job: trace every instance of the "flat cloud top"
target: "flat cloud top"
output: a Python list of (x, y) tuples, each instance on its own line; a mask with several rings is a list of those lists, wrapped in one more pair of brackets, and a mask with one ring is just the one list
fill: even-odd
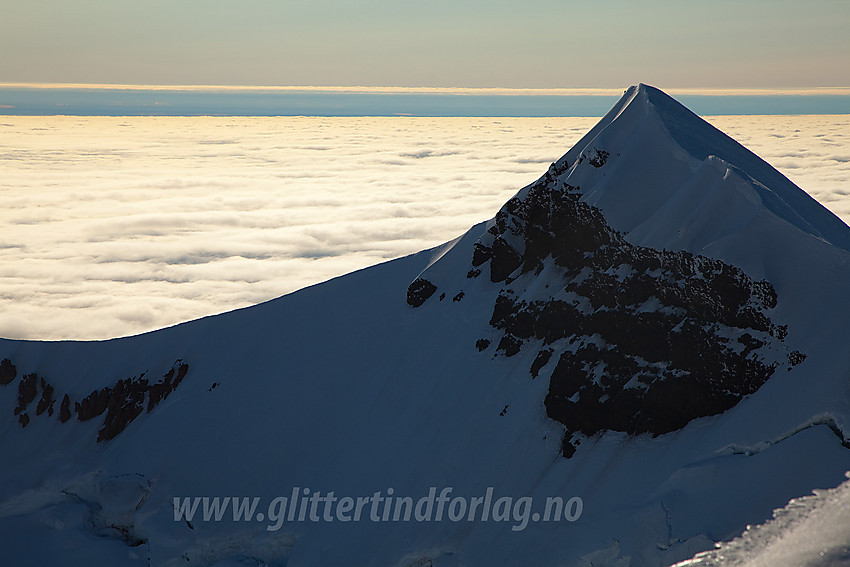
[[(424, 249), (456, 237), (477, 222), (491, 217), (519, 188), (535, 180), (598, 120), (594, 118), (232, 118), (16, 117), (0, 117), (0, 193), (3, 199), (0, 222), (5, 227), (0, 249), (0, 337), (35, 339), (98, 339), (133, 334), (261, 302), (347, 272)], [(850, 217), (850, 116), (743, 116), (709, 118), (711, 122), (768, 161), (848, 223)]]

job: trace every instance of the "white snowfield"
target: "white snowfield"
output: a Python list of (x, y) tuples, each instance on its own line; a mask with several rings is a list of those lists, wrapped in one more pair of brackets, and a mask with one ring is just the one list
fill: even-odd
[[(790, 500), (839, 485), (849, 469), (850, 355), (846, 345), (850, 323), (850, 228), (757, 157), (655, 88), (642, 85), (628, 89), (618, 104), (560, 161), (559, 180), (580, 187), (585, 201), (601, 210), (609, 224), (633, 244), (705, 255), (741, 267), (751, 278), (771, 281), (779, 298), (770, 318), (788, 326), (787, 345), (808, 355), (797, 367), (780, 366), (759, 390), (722, 414), (695, 420), (680, 430), (655, 437), (609, 432), (592, 436), (569, 458), (561, 457), (562, 426), (546, 416), (547, 372), (533, 380), (529, 374), (535, 348), (510, 357), (477, 351), (476, 341), (486, 337), (499, 287), (486, 277), (468, 278), (473, 244), (490, 225), (481, 223), (447, 245), (358, 271), (259, 305), (132, 337), (99, 342), (0, 341), (0, 356), (15, 365), (18, 377), (0, 390), (0, 556), (7, 565), (322, 565), (435, 566), (463, 565), (656, 566), (684, 561), (764, 521)], [(532, 497), (537, 513), (549, 497), (581, 498), (582, 512), (575, 521), (531, 521), (520, 531), (515, 520), (371, 521), (365, 511), (360, 521), (288, 521), (272, 531), (265, 505), (297, 488), (355, 497), (384, 493), (420, 498), (432, 487), (451, 487), (453, 496), (477, 497), (492, 487), (496, 496)], [(97, 441), (104, 419), (59, 421), (61, 395), (76, 400), (144, 372), (151, 384), (164, 377), (178, 359), (189, 365), (184, 378), (166, 397), (128, 423), (114, 438)], [(259, 497), (263, 520), (175, 520), (175, 497)], [(23, 374), (42, 377), (58, 393), (53, 414), (34, 415), (37, 398), (28, 407), (29, 423), (23, 428), (16, 414)], [(786, 556), (778, 540), (804, 541), (803, 528), (820, 529), (821, 520), (775, 529), (758, 564), (753, 546), (738, 562), (697, 564), (789, 565), (768, 558)], [(835, 559), (848, 533), (839, 529), (829, 541), (807, 540), (805, 564), (815, 564), (822, 551)], [(408, 285), (422, 273), (440, 290), (415, 310), (405, 301)], [(846, 488), (825, 495), (820, 518), (845, 518), (834, 502)], [(603, 168), (578, 159), (597, 150), (609, 152)]]

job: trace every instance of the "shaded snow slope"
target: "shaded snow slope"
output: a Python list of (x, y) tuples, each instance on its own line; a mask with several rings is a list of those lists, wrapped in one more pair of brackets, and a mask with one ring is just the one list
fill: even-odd
[[(850, 306), (843, 298), (850, 278), (850, 255), (842, 244), (847, 229), (834, 226), (792, 188), (774, 187), (770, 176), (713, 141), (706, 160), (676, 141), (703, 128), (657, 90), (634, 86), (603, 121), (536, 183), (520, 191), (503, 213), (441, 247), (346, 275), (257, 306), (133, 337), (100, 342), (0, 341), (0, 427), (0, 534), (0, 557), (14, 565), (401, 565), (669, 565), (735, 536), (793, 498), (839, 484), (849, 468), (850, 354), (845, 350)], [(582, 435), (567, 459), (562, 442), (571, 426), (549, 414), (546, 402), (559, 359), (582, 348), (613, 352), (613, 329), (667, 341), (687, 319), (692, 337), (706, 336), (735, 359), (771, 368), (748, 386), (735, 370), (719, 377), (691, 357), (675, 369), (667, 359), (622, 349), (648, 376), (674, 369), (665, 379), (702, 372), (700, 395), (726, 397), (735, 403), (658, 430), (636, 428), (622, 408), (615, 413), (625, 429), (602, 423)], [(270, 532), (267, 521), (174, 521), (174, 496), (261, 497), (261, 511), (274, 497), (289, 495), (294, 487), (357, 497), (381, 491), (419, 499), (432, 487), (451, 487), (455, 496), (533, 496), (536, 508), (552, 496), (582, 498), (582, 515), (574, 522), (507, 521), (379, 522), (291, 521)], [(613, 324), (569, 344), (572, 326), (551, 342), (494, 315), (501, 296), (513, 303), (572, 301), (588, 322), (612, 316)], [(578, 365), (569, 375), (585, 393), (599, 386), (610, 399), (628, 388), (603, 367)], [(558, 232), (528, 236), (554, 219), (590, 227), (580, 247), (563, 243)], [(653, 409), (659, 420), (676, 413), (681, 405), (675, 395)], [(553, 205), (561, 191), (577, 215), (560, 216)], [(542, 220), (518, 204), (540, 197)], [(796, 216), (766, 198), (760, 184), (782, 198)], [(654, 332), (632, 325), (661, 312)], [(124, 425), (113, 437), (99, 434), (108, 423)], [(520, 341), (519, 348), (499, 344), (508, 333)], [(64, 394), (72, 417), (60, 420)], [(586, 351), (572, 361), (588, 362)]]

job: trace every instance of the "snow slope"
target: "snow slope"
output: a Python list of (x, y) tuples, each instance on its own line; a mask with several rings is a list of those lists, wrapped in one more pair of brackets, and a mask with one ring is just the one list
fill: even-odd
[(698, 554), (695, 558), (678, 563), (676, 567), (716, 566), (789, 567), (813, 566), (832, 567), (847, 565), (850, 554), (850, 483), (846, 481), (834, 489), (816, 491), (811, 495), (794, 499), (786, 506), (775, 511), (772, 518), (764, 524), (750, 527), (739, 537), (727, 543), (719, 544), (718, 549)]
[[(654, 88), (631, 87), (610, 113), (536, 183), (518, 192), (515, 203), (529, 203), (530, 196), (563, 195), (612, 242), (605, 250), (671, 254), (671, 263), (687, 266), (682, 250), (742, 269), (744, 282), (769, 281), (778, 300), (755, 305), (782, 333), (761, 333), (764, 344), (747, 355), (776, 365), (766, 382), (734, 399), (725, 412), (696, 414), (683, 426), (661, 434), (605, 428), (582, 436), (568, 459), (561, 442), (568, 428), (549, 416), (546, 402), (559, 356), (571, 348), (567, 334), (550, 343), (531, 334), (512, 355), (498, 347), (506, 329), (492, 324), (499, 295), (541, 300), (562, 298), (567, 268), (551, 254), (540, 259), (540, 268), (492, 276), (495, 257), (475, 259), (476, 244), (492, 246), (500, 223), (522, 218), (507, 211), (441, 247), (353, 273), (256, 306), (132, 337), (100, 342), (0, 341), (0, 357), (15, 366), (15, 376), (0, 388), (0, 534), (0, 553), (10, 565), (240, 565), (670, 565), (733, 537), (791, 499), (840, 484), (849, 468), (850, 354), (845, 348), (850, 308), (843, 295), (850, 279), (850, 230), (776, 171)], [(265, 521), (174, 521), (174, 496), (260, 497), (264, 505), (295, 487), (357, 497), (380, 491), (419, 498), (432, 487), (452, 487), (454, 495), (480, 496), (491, 486), (498, 496), (533, 497), (536, 509), (550, 496), (581, 497), (584, 509), (576, 522), (535, 522), (515, 531), (518, 521), (288, 522), (270, 532)], [(500, 232), (523, 260), (531, 259), (531, 220)], [(683, 289), (700, 278), (671, 268), (664, 282)], [(739, 341), (749, 326), (712, 324), (716, 335)], [(555, 351), (534, 378), (529, 370), (543, 347)], [(665, 381), (679, 375), (672, 365), (658, 362)], [(63, 424), (59, 406), (67, 393), (71, 417)], [(687, 319), (698, 302), (671, 311)], [(409, 290), (416, 280), (431, 282), (411, 298)], [(114, 438), (98, 440), (102, 430), (117, 431)], [(592, 247), (578, 259), (604, 255)], [(188, 366), (181, 380), (168, 370)], [(606, 378), (588, 374), (584, 386)], [(721, 311), (726, 297), (712, 298)]]

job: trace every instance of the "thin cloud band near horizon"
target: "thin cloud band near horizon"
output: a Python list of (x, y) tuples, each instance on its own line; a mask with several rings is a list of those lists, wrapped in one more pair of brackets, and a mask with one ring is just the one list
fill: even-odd
[[(67, 90), (110, 90), (196, 92), (314, 92), (345, 94), (409, 94), (454, 95), (522, 96), (620, 96), (625, 88), (533, 88), (487, 87), (371, 86), (251, 85), (159, 85), (125, 84), (69, 83), (8, 82), (0, 84), (0, 88), (18, 89)], [(765, 88), (700, 88), (694, 87), (682, 88), (670, 87), (663, 90), (674, 95), (714, 96), (850, 96), (850, 87)]]

